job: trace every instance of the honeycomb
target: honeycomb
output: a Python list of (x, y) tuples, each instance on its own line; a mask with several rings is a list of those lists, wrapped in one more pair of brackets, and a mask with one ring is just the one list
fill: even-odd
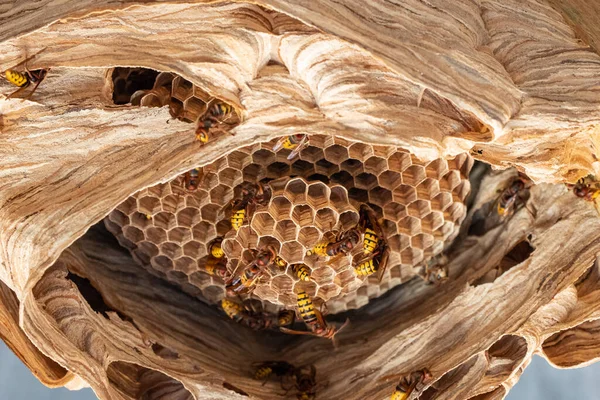
[[(160, 72), (143, 68), (125, 68), (119, 67), (111, 70), (109, 76), (112, 81), (113, 99), (114, 104), (130, 104), (134, 106), (155, 107), (168, 106), (172, 117), (188, 123), (194, 123), (207, 112), (209, 103), (214, 99), (207, 93), (195, 85), (180, 76), (167, 72)], [(226, 123), (231, 127), (240, 121), (236, 113)]]
[[(199, 170), (198, 190), (189, 191), (184, 188), (184, 176), (140, 191), (121, 204), (106, 217), (105, 224), (123, 246), (130, 250), (135, 260), (151, 272), (178, 285), (190, 294), (212, 304), (217, 303), (226, 295), (224, 277), (241, 273), (259, 249), (272, 245), (287, 264), (285, 268), (269, 267), (259, 277), (250, 298), (261, 301), (265, 310), (276, 311), (283, 307), (294, 308), (296, 300), (295, 290), (303, 289), (318, 302), (326, 302), (330, 313), (359, 308), (416, 274), (413, 269), (441, 252), (446, 244), (457, 234), (459, 225), (466, 213), (465, 200), (470, 190), (468, 176), (472, 163), (469, 155), (461, 155), (452, 160), (438, 159), (425, 163), (405, 150), (391, 146), (374, 146), (325, 135), (314, 135), (295, 160), (287, 160), (290, 150), (282, 149), (274, 152), (275, 140), (238, 149)], [(379, 218), (390, 252), (387, 269), (380, 283), (375, 276), (359, 279), (354, 272), (352, 255), (332, 260), (319, 259), (305, 254), (316, 242), (357, 225), (361, 203), (370, 205)], [(273, 192), (267, 204), (258, 205), (238, 231), (232, 229), (227, 205), (235, 198), (240, 198), (243, 185), (247, 183), (268, 182)], [(214, 260), (210, 253), (211, 243), (221, 239), (227, 261)], [(310, 268), (312, 281), (301, 281), (293, 271), (294, 265), (305, 264)], [(208, 273), (217, 261), (222, 265), (223, 275)]]

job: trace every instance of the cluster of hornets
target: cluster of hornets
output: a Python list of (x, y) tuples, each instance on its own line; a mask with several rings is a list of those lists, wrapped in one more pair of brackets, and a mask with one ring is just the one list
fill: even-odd
[[(222, 300), (221, 307), (230, 318), (254, 330), (277, 329), (285, 333), (299, 335), (310, 335), (330, 339), (334, 342), (334, 337), (349, 321), (338, 327), (325, 321), (322, 310), (318, 309), (305, 291), (297, 291), (297, 310), (282, 310), (276, 315), (251, 309), (236, 300), (242, 295), (250, 295), (258, 279), (267, 268), (285, 269), (287, 264), (270, 245), (253, 251), (253, 260), (237, 273), (229, 275), (225, 254), (221, 246), (222, 238), (218, 238), (210, 244), (210, 256), (203, 270), (209, 274), (221, 277), (226, 283), (227, 297)], [(372, 209), (367, 205), (361, 205), (359, 212), (359, 220), (356, 226), (348, 230), (335, 233), (329, 232), (324, 239), (307, 252), (307, 256), (327, 258), (331, 262), (350, 253), (357, 245), (362, 245), (364, 257), (355, 264), (354, 271), (359, 276), (377, 275), (380, 280), (387, 266), (389, 251), (380, 223)], [(519, 207), (527, 204), (528, 190), (533, 183), (526, 177), (520, 174), (500, 192), (496, 200), (476, 212), (469, 230), (469, 234), (480, 235), (508, 219)], [(298, 400), (309, 400), (317, 398), (316, 369), (313, 365), (296, 367), (284, 361), (269, 361), (256, 364), (255, 378), (266, 382), (273, 377), (278, 377), (286, 394), (295, 387)], [(258, 205), (267, 205), (271, 196), (271, 189), (268, 182), (246, 183), (241, 186), (241, 193), (222, 210), (230, 215), (231, 227), (236, 231), (250, 220), (251, 215)], [(229, 131), (227, 122), (235, 112), (232, 106), (213, 98), (209, 103), (205, 113), (199, 117), (196, 123), (195, 137), (200, 143), (204, 144), (223, 134), (234, 134)], [(31, 57), (11, 69), (5, 70), (4, 77), (18, 89), (5, 97), (30, 98), (40, 84), (48, 76), (49, 68), (30, 70), (25, 66), (21, 72), (15, 68), (26, 63)], [(420, 385), (425, 385), (431, 378), (429, 371), (425, 368), (402, 376), (389, 400), (407, 400)], [(566, 186), (578, 197), (593, 203), (600, 214), (600, 182), (591, 175)], [(426, 282), (438, 284), (449, 278), (445, 264), (448, 258), (443, 255), (430, 261), (419, 274)], [(282, 148), (292, 150), (287, 159), (293, 159), (310, 143), (307, 135), (299, 134), (281, 138), (274, 146), (273, 152)], [(199, 187), (200, 169), (194, 169), (185, 174), (183, 184), (186, 190), (193, 192)], [(291, 265), (293, 273), (302, 281), (312, 281), (310, 268), (304, 264)], [(296, 313), (306, 326), (308, 330), (294, 330), (290, 328), (296, 321)], [(178, 110), (171, 109), (171, 116), (178, 118)], [(29, 92), (22, 96), (29, 87)]]

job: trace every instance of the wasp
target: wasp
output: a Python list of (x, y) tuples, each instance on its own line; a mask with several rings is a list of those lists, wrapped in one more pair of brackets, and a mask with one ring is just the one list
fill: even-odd
[(28, 58), (19, 64), (17, 65), (25, 64), (25, 72), (20, 72), (13, 69), (9, 69), (5, 71), (5, 79), (12, 84), (18, 87), (18, 89), (6, 97), (11, 98), (24, 90), (32, 84), (34, 84), (33, 88), (25, 98), (26, 99), (32, 96), (40, 84), (46, 77), (50, 69), (48, 68), (33, 70), (31, 71), (26, 68), (26, 63), (34, 57), (35, 55)]
[(257, 278), (262, 274), (266, 267), (270, 265), (275, 259), (277, 255), (275, 248), (271, 246), (267, 246), (264, 250), (257, 252), (253, 261), (244, 269), (240, 275), (233, 278), (230, 282), (226, 284), (226, 290), (229, 295), (233, 295), (247, 293), (252, 291), (257, 281)]
[(387, 245), (381, 242), (377, 249), (373, 252), (371, 256), (366, 259), (358, 264), (355, 268), (355, 273), (359, 276), (369, 276), (377, 272), (377, 278), (380, 282), (387, 268), (390, 251)]
[(221, 302), (221, 306), (224, 311), (227, 315), (230, 318), (237, 322), (241, 322), (246, 316), (246, 312), (243, 306), (238, 303), (229, 300), (224, 297)]
[(198, 189), (200, 177), (200, 170), (199, 168), (195, 168), (185, 173), (184, 179), (183, 181), (183, 185), (186, 190), (190, 192), (196, 191)]
[(309, 335), (326, 338), (333, 340), (335, 335), (349, 323), (348, 318), (345, 322), (339, 329), (333, 326), (329, 326), (325, 321), (321, 312), (316, 309), (311, 299), (305, 291), (299, 291), (297, 295), (297, 305), (300, 316), (304, 322), (311, 330), (309, 331), (298, 331), (282, 327), (280, 327), (280, 330), (285, 333), (299, 335)]
[(287, 262), (281, 258), (282, 257), (277, 256), (274, 261), (273, 264), (277, 266), (278, 268), (282, 270), (286, 268), (287, 266)]
[(226, 260), (222, 258), (220, 259), (212, 257), (209, 257), (206, 262), (204, 266), (203, 271), (212, 276), (216, 276), (226, 280), (227, 274)]
[(248, 182), (244, 182), (241, 187), (241, 196), (232, 200), (229, 204), (222, 208), (224, 209), (230, 207), (232, 208), (232, 212), (230, 220), (233, 229), (237, 231), (245, 222), (247, 217), (252, 214), (257, 205), (267, 205), (271, 197), (271, 189), (269, 185), (261, 182), (257, 184), (253, 184)]
[(295, 320), (295, 312), (291, 310), (283, 310), (279, 312), (278, 317), (278, 326), (282, 327), (283, 326), (288, 326), (292, 324)]
[(315, 254), (320, 257), (338, 257), (346, 254), (353, 250), (361, 238), (360, 232), (356, 229), (351, 229), (351, 230), (343, 232), (337, 235), (333, 242), (326, 239), (318, 243), (311, 249), (307, 251), (306, 255), (311, 256)]
[(359, 218), (358, 229), (363, 232), (363, 247), (365, 255), (374, 253), (379, 246), (381, 241), (385, 241), (383, 232), (372, 208), (367, 205), (361, 205), (359, 212)]
[(396, 387), (389, 400), (408, 400), (418, 384), (427, 382), (431, 378), (431, 374), (427, 369), (423, 369), (412, 373), (407, 375), (402, 378)]
[(523, 176), (519, 175), (508, 187), (503, 190), (496, 203), (496, 212), (501, 218), (505, 218), (513, 214), (519, 201), (523, 201), (523, 195), (526, 189), (530, 186), (530, 182)]
[(291, 267), (294, 274), (297, 278), (303, 281), (308, 281), (312, 280), (311, 273), (311, 269), (305, 264), (296, 264)]
[(266, 361), (268, 362), (256, 363), (253, 365), (257, 368), (254, 377), (257, 380), (264, 380), (263, 385), (267, 382), (270, 377), (274, 374), (281, 379), (282, 383), (285, 377), (291, 377), (294, 373), (296, 369), (293, 365), (287, 362), (283, 361)]
[(224, 258), (225, 254), (221, 246), (223, 240), (224, 239), (220, 237), (212, 241), (209, 247), (210, 253), (212, 257), (219, 259)]
[(440, 255), (429, 260), (422, 269), (419, 275), (427, 284), (432, 284), (439, 285), (445, 282), (449, 277), (448, 262), (448, 258), (444, 255)]
[(273, 148), (273, 151), (276, 152), (281, 149), (286, 149), (293, 151), (288, 155), (287, 160), (293, 160), (309, 143), (307, 134), (296, 134), (280, 138)]
[(583, 199), (587, 201), (594, 202), (595, 207), (600, 215), (600, 183), (595, 180), (594, 176), (588, 175), (590, 176), (579, 179), (576, 184), (567, 184), (567, 187), (578, 197)]
[(298, 392), (297, 395), (297, 400), (311, 400), (315, 399), (316, 395), (316, 369), (313, 364), (308, 367), (299, 368), (295, 370), (295, 378), (296, 382), (295, 385)]
[(204, 144), (210, 141), (210, 139), (216, 135), (216, 132), (225, 132), (221, 129), (212, 129), (224, 123), (236, 113), (231, 105), (219, 101), (215, 99), (208, 104), (206, 112), (197, 120), (196, 139)]

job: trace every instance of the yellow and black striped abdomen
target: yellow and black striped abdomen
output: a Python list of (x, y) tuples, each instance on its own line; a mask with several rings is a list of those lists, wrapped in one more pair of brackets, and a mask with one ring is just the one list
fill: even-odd
[(299, 279), (303, 281), (310, 281), (311, 271), (309, 267), (304, 264), (297, 264), (292, 266), (292, 270), (294, 273), (298, 278)]
[(399, 389), (396, 389), (391, 396), (390, 400), (406, 400), (408, 397), (409, 393), (407, 393)]
[(377, 235), (374, 231), (369, 228), (366, 228), (364, 234), (363, 249), (364, 247), (364, 254), (369, 254), (374, 252), (379, 242), (379, 239)]
[(327, 241), (323, 241), (318, 243), (311, 249), (312, 250), (307, 251), (307, 256), (311, 256), (311, 255), (315, 254), (318, 256), (327, 256), (327, 252), (326, 251), (329, 244), (329, 242)]
[(7, 80), (14, 85), (21, 87), (27, 86), (30, 82), (30, 80), (28, 76), (24, 74), (17, 71), (10, 70), (6, 70), (5, 75)]
[(259, 380), (267, 378), (271, 375), (272, 371), (272, 368), (270, 367), (262, 367), (258, 369), (255, 374), (255, 379)]
[(236, 232), (244, 223), (246, 212), (245, 208), (240, 210), (236, 211), (232, 214), (231, 221), (230, 220), (232, 227)]
[(241, 306), (238, 304), (233, 302), (226, 299), (222, 299), (221, 305), (223, 309), (228, 316), (233, 319), (236, 319), (240, 318), (243, 311)]
[(312, 301), (308, 295), (304, 291), (298, 292), (297, 302), (298, 308), (300, 315), (306, 324), (309, 325), (316, 322), (317, 318), (314, 306)]
[(374, 260), (375, 259), (371, 259), (369, 260), (364, 262), (355, 267), (355, 271), (358, 276), (368, 276), (376, 272), (378, 268), (379, 263)]

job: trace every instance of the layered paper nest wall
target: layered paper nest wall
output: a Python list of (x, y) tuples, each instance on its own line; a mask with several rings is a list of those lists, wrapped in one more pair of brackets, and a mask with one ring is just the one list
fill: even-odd
[[(4, 71), (32, 56), (28, 69), (52, 68), (30, 100), (0, 98), (0, 335), (43, 382), (50, 386), (91, 387), (101, 399), (227, 399), (248, 396), (262, 399), (286, 398), (278, 382), (263, 383), (252, 379), (253, 362), (284, 359), (296, 365), (315, 364), (319, 399), (383, 399), (389, 396), (402, 375), (427, 367), (434, 377), (413, 397), (422, 399), (502, 399), (537, 352), (557, 367), (576, 367), (596, 361), (598, 355), (600, 220), (594, 206), (575, 197), (563, 184), (600, 171), (600, 9), (593, 0), (465, 1), (264, 0), (253, 2), (24, 1), (0, 7), (0, 69)], [(99, 223), (107, 217), (117, 231), (129, 225), (147, 236), (149, 227), (137, 227), (122, 206), (131, 198), (151, 197), (152, 188), (166, 186), (194, 167), (218, 171), (222, 160), (270, 148), (280, 137), (299, 133), (329, 139), (314, 147), (321, 149), (333, 176), (344, 161), (327, 160), (327, 146), (397, 149), (411, 159), (396, 172), (388, 157), (382, 170), (362, 171), (375, 177), (377, 187), (390, 192), (369, 193), (369, 183), (348, 172), (357, 188), (378, 199), (383, 215), (394, 215), (386, 227), (396, 254), (382, 291), (376, 282), (346, 293), (343, 267), (324, 271), (315, 294), (325, 300), (350, 293), (331, 314), (351, 308), (346, 314), (327, 316), (352, 324), (337, 336), (338, 349), (325, 339), (250, 331), (228, 320), (215, 307), (188, 293), (208, 286), (194, 285), (185, 259), (186, 230), (175, 230), (175, 249), (163, 278), (134, 259)], [(111, 72), (116, 67), (144, 67), (181, 76), (204, 92), (234, 106), (242, 122), (229, 133), (203, 145), (194, 140), (192, 124), (172, 119), (168, 108), (114, 105)], [(488, 203), (516, 176), (516, 169), (488, 175), (482, 181), (468, 215), (464, 206), (470, 183), (466, 180), (474, 158), (500, 169), (515, 167), (535, 181), (528, 203), (504, 224), (476, 238), (458, 230), (468, 225), (475, 210)], [(307, 245), (300, 236), (305, 219), (294, 220), (294, 191), (287, 187), (249, 225), (259, 237), (265, 221), (290, 211), (267, 235), (293, 250)], [(415, 266), (446, 248), (457, 234), (448, 265), (451, 278), (441, 287), (412, 278)], [(337, 183), (330, 175), (328, 183), (295, 174), (329, 200)], [(290, 302), (271, 285), (260, 299), (289, 306)], [(350, 194), (329, 208), (331, 216), (341, 215), (337, 207), (355, 207)], [(132, 228), (124, 240), (151, 243)], [(279, 279), (283, 291), (295, 282), (286, 270)], [(402, 176), (397, 183), (381, 175), (391, 170)], [(155, 224), (164, 208), (149, 210)], [(0, 84), (0, 93), (14, 90), (5, 80)], [(450, 228), (435, 234), (440, 220)], [(155, 244), (162, 256), (164, 239)], [(170, 194), (163, 191), (154, 197), (161, 200)]]

